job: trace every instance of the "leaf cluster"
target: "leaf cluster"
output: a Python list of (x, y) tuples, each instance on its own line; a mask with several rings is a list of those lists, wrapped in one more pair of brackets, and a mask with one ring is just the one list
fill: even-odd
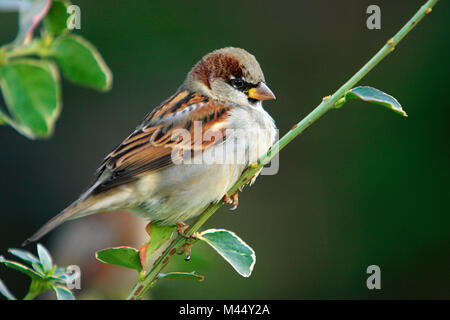
[[(11, 43), (0, 47), (0, 88), (7, 108), (0, 107), (0, 124), (9, 125), (28, 138), (33, 139), (50, 137), (54, 130), (55, 123), (60, 114), (62, 106), (61, 91), (61, 75), (72, 83), (102, 91), (108, 91), (112, 85), (112, 74), (99, 52), (90, 42), (83, 37), (75, 34), (68, 28), (70, 16), (70, 1), (27, 0), (21, 1), (17, 8), (19, 12), (19, 30), (15, 40)], [(33, 37), (34, 31), (40, 25), (40, 35)]]
[[(9, 253), (24, 261), (22, 263), (6, 259), (0, 255), (0, 263), (6, 267), (20, 272), (30, 277), (31, 281), (29, 291), (23, 300), (29, 300), (46, 291), (50, 290), (54, 291), (58, 300), (73, 300), (75, 299), (72, 293), (67, 287), (67, 283), (72, 283), (78, 275), (74, 274), (67, 274), (65, 269), (54, 264), (51, 256), (47, 249), (39, 243), (37, 246), (38, 257), (28, 251), (20, 249), (9, 249)], [(0, 278), (0, 293), (9, 300), (16, 300), (15, 296), (11, 293)]]

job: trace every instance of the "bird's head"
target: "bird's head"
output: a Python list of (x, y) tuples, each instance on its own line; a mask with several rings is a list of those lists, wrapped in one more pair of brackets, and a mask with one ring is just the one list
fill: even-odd
[(229, 47), (216, 50), (204, 56), (192, 69), (189, 73), (182, 87), (202, 94), (217, 100), (234, 103), (240, 105), (253, 105), (259, 101), (275, 99), (275, 96), (266, 84), (263, 73), (255, 57), (243, 49)]

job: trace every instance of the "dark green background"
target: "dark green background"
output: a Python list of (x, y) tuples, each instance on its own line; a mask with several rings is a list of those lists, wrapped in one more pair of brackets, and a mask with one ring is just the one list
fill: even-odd
[[(282, 151), (278, 175), (261, 177), (254, 186), (240, 195), (240, 206), (234, 213), (223, 207), (206, 225), (212, 227), (232, 229), (257, 251), (257, 262), (251, 278), (241, 278), (216, 253), (202, 245), (195, 247), (193, 262), (176, 262), (177, 270), (196, 271), (207, 276), (203, 283), (169, 279), (154, 290), (153, 298), (255, 299), (364, 298), (450, 298), (450, 241), (448, 116), (449, 112), (449, 2), (441, 0), (435, 8), (401, 44), (359, 84), (376, 87), (395, 96), (410, 116), (406, 119), (381, 107), (354, 101), (322, 118)], [(90, 181), (102, 158), (125, 137), (153, 107), (173, 93), (195, 62), (211, 50), (230, 45), (245, 48), (256, 56), (278, 100), (264, 104), (283, 134), (359, 69), (416, 11), (424, 1), (204, 1), (73, 1), (81, 7), (81, 34), (95, 44), (114, 73), (113, 91), (100, 93), (63, 82), (63, 110), (52, 139), (31, 142), (8, 127), (0, 127), (0, 199), (1, 203), (0, 254), (5, 254), (8, 247), (16, 247), (38, 227), (77, 197)], [(10, 42), (15, 36), (17, 15), (0, 13), (0, 44)], [(0, 276), (18, 296), (25, 292), (27, 283), (23, 276), (0, 267)], [(365, 9), (371, 4), (379, 4), (382, 16), (382, 30), (367, 30)], [(366, 267), (373, 264), (381, 266), (382, 290), (369, 291), (366, 287)], [(61, 243), (66, 227), (51, 234), (42, 241), (52, 249), (57, 234)], [(116, 298), (127, 295), (134, 281), (126, 281), (125, 288)]]

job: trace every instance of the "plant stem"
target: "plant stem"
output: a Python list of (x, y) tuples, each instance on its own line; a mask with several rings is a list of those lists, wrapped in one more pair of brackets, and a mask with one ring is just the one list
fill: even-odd
[(16, 48), (10, 44), (5, 45), (0, 48), (0, 66), (5, 64), (11, 59), (23, 57), (36, 56), (44, 56), (45, 51), (45, 47), (46, 41), (39, 39), (35, 39), (26, 46)]
[(33, 300), (39, 293), (40, 292), (33, 291), (29, 291), (23, 299), (24, 300)]
[[(287, 133), (263, 156), (254, 164), (244, 171), (240, 178), (227, 194), (231, 195), (238, 191), (238, 189), (248, 183), (250, 179), (262, 169), (264, 165), (269, 163), (272, 158), (297, 136), (323, 115), (330, 110), (342, 106), (342, 101), (338, 102), (344, 95), (349, 90), (353, 87), (371, 70), (383, 59), (394, 50), (396, 45), (430, 12), (438, 0), (428, 0), (416, 13), (397, 33), (393, 38), (389, 39), (385, 45), (354, 75), (332, 95), (325, 97), (322, 101), (314, 110), (298, 123)], [(179, 235), (159, 258), (150, 272), (145, 277), (142, 281), (138, 283), (128, 298), (129, 299), (140, 299), (150, 288), (154, 286), (158, 275), (167, 263), (170, 255), (174, 247), (178, 251), (186, 240)], [(205, 210), (185, 232), (187, 236), (193, 235), (223, 204), (223, 200), (214, 204), (210, 204)]]
[(37, 296), (46, 290), (45, 284), (38, 280), (32, 280), (30, 286), (29, 290), (25, 297), (24, 296), (23, 300), (32, 300)]

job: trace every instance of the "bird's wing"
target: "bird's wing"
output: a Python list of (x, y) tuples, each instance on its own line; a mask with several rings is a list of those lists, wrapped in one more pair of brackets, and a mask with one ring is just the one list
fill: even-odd
[[(97, 178), (93, 185), (73, 203), (58, 215), (54, 217), (22, 244), (25, 245), (30, 242), (35, 241), (65, 221), (78, 218), (106, 208), (107, 204), (111, 205), (115, 200), (107, 201), (109, 199), (114, 199), (116, 191), (114, 187), (134, 181), (142, 175), (171, 166), (177, 158), (184, 159), (185, 152), (190, 156), (204, 151), (210, 146), (225, 139), (225, 131), (227, 118), (233, 106), (228, 104), (216, 102), (199, 94), (186, 91), (179, 91), (147, 115), (143, 123), (127, 138), (107, 156), (99, 169)], [(201, 130), (201, 134), (195, 134), (196, 127)], [(204, 138), (208, 132), (210, 138)], [(105, 205), (99, 205), (103, 200)], [(173, 153), (175, 147), (178, 151)], [(179, 139), (180, 135), (184, 139)]]
[[(98, 170), (98, 178), (103, 177), (103, 181), (92, 190), (92, 194), (97, 194), (116, 186), (133, 181), (141, 175), (173, 165), (177, 160), (181, 159), (182, 155), (174, 152), (174, 148), (193, 154), (194, 151), (202, 152), (211, 145), (218, 142), (217, 139), (204, 139), (204, 134), (208, 132), (216, 137), (220, 135), (223, 141), (225, 137), (225, 124), (233, 105), (218, 102), (196, 93), (185, 91), (178, 92), (148, 114), (142, 124), (105, 158), (101, 166)], [(201, 127), (201, 134), (193, 134)]]

